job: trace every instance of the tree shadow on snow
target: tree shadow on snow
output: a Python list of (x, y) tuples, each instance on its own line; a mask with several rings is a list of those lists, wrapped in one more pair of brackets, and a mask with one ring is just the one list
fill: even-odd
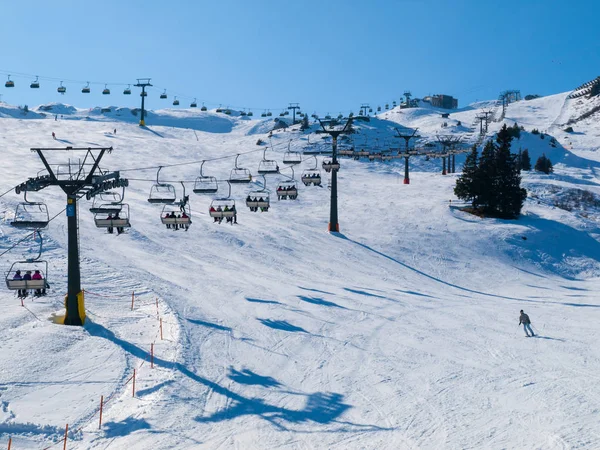
[(140, 419), (129, 417), (124, 420), (120, 422), (105, 422), (103, 425), (103, 429), (106, 437), (110, 438), (126, 436), (136, 431), (141, 430), (147, 430), (151, 429), (150, 424), (144, 419)]
[(336, 295), (335, 294), (330, 292), (324, 291), (318, 289), (308, 288), (300, 286), (297, 287), (303, 290), (314, 292), (322, 294), (332, 295)]
[[(205, 417), (199, 416), (194, 419), (200, 423), (225, 421), (245, 415), (256, 415), (269, 422), (281, 430), (287, 430), (284, 424), (289, 423), (315, 422), (322, 424), (336, 423), (340, 427), (329, 432), (358, 432), (384, 431), (392, 429), (371, 425), (358, 424), (339, 420), (340, 416), (352, 407), (343, 402), (344, 396), (338, 393), (318, 392), (307, 394), (299, 394), (306, 397), (306, 402), (304, 408), (297, 410), (266, 403), (264, 399), (246, 397), (197, 374), (188, 369), (184, 364), (177, 362), (171, 362), (155, 356), (154, 364), (160, 367), (176, 371), (182, 375), (229, 399), (228, 407)], [(150, 356), (149, 352), (132, 343), (118, 337), (110, 330), (101, 325), (88, 319), (84, 327), (90, 335), (106, 339), (112, 342), (131, 355), (140, 359), (149, 361)], [(112, 428), (115, 433), (131, 432), (131, 426), (127, 427), (116, 424)], [(137, 424), (129, 423), (133, 426), (144, 427), (144, 421)], [(199, 396), (204, 394), (200, 391)]]
[(266, 300), (254, 298), (246, 297), (246, 301), (253, 303), (273, 304), (281, 304), (280, 302), (273, 300)]
[(349, 292), (366, 296), (371, 297), (379, 298), (383, 299), (387, 299), (387, 297), (374, 294), (367, 292), (363, 290), (347, 288), (345, 288), (343, 289)]
[(278, 381), (271, 377), (267, 376), (262, 376), (255, 373), (248, 369), (243, 369), (240, 371), (236, 370), (232, 367), (230, 367), (228, 377), (232, 380), (240, 384), (251, 385), (257, 385), (265, 387), (276, 387), (281, 385)]
[(206, 327), (228, 332), (230, 332), (233, 330), (229, 327), (228, 327), (213, 323), (200, 320), (196, 319), (187, 319), (189, 322), (194, 324), (199, 325)]

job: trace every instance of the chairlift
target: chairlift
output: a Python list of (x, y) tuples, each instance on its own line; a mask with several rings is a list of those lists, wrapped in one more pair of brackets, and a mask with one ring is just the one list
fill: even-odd
[(89, 82), (87, 82), (87, 85), (82, 88), (82, 93), (90, 93), (91, 91), (90, 87), (89, 86)]
[(36, 230), (46, 228), (49, 222), (49, 215), (47, 205), (42, 202), (32, 202), (27, 200), (27, 191), (24, 191), (24, 201), (17, 204), (14, 217), (10, 223), (10, 225), (16, 228), (27, 229), (32, 229)]
[(253, 116), (253, 112), (252, 111), (248, 111), (248, 114), (246, 114), (250, 117), (252, 117)]
[(378, 106), (377, 109), (378, 112), (381, 112), (381, 106)]
[(385, 109), (388, 110), (389, 108), (389, 104), (386, 103), (385, 105)]
[(166, 88), (163, 93), (160, 94), (160, 99), (167, 99)]
[(293, 165), (300, 164), (302, 161), (302, 156), (300, 153), (296, 152), (292, 152), (290, 148), (291, 144), (291, 139), (288, 143), (288, 150), (285, 154), (284, 152), (283, 163), (286, 164)]
[(223, 108), (222, 110), (221, 106), (220, 104), (218, 108), (216, 108), (216, 112), (218, 113), (222, 113), (223, 112)]
[(233, 224), (234, 222), (237, 223), (236, 217), (237, 215), (237, 211), (234, 200), (230, 198), (231, 194), (231, 185), (228, 181), (229, 192), (227, 197), (213, 200), (209, 208), (209, 215), (213, 218), (215, 222), (221, 223), (224, 217)]
[(114, 214), (120, 212), (122, 208), (122, 195), (116, 192), (109, 191), (107, 192), (102, 192), (93, 197), (93, 201), (92, 205), (89, 209), (90, 212), (94, 214), (102, 213), (109, 214)]
[(261, 117), (267, 117), (267, 113), (266, 112), (262, 112), (264, 113), (261, 113)]
[(231, 115), (232, 113), (232, 111), (228, 108), (226, 109), (225, 109), (224, 113), (227, 115)]
[(110, 90), (107, 86), (107, 84), (105, 84), (105, 87), (102, 92), (103, 95), (110, 95)]
[(79, 163), (69, 162), (68, 164), (58, 165), (55, 170), (55, 175), (56, 179), (60, 181), (71, 180), (81, 180), (85, 179), (87, 175), (83, 165), (77, 164)]
[(126, 95), (131, 95), (131, 91), (130, 86), (129, 84), (128, 87), (124, 89), (123, 94)]
[(245, 117), (243, 116), (247, 116), (246, 110), (245, 112), (244, 110), (240, 112), (240, 116)]
[(40, 77), (36, 76), (36, 80), (34, 81), (30, 84), (30, 88), (37, 89), (40, 87), (39, 78)]
[(284, 117), (286, 115), (285, 112), (281, 112), (279, 115), (280, 117)]
[(196, 108), (197, 106), (196, 99), (195, 97), (193, 101), (190, 105), (190, 108)]
[(272, 112), (271, 111), (267, 111), (266, 115), (268, 116), (266, 117), (271, 117), (272, 116)]
[[(14, 262), (6, 273), (6, 285), (9, 290), (15, 290), (19, 291), (19, 297), (23, 297), (27, 296), (27, 291), (32, 290), (36, 291), (36, 296), (45, 295), (45, 290), (50, 287), (47, 281), (48, 275), (48, 262), (40, 259), (43, 248), (43, 238), (41, 233), (38, 233), (40, 240), (40, 245), (38, 253), (36, 257)], [(28, 273), (34, 272), (30, 279), (24, 279), (21, 278)], [(40, 275), (39, 279), (33, 279), (37, 271)]]
[(277, 194), (278, 200), (286, 200), (288, 199), (293, 200), (297, 199), (298, 191), (296, 182), (292, 178), (292, 180), (285, 181), (278, 184), (277, 190)]
[(5, 83), (5, 87), (7, 88), (11, 88), (15, 86), (14, 81), (10, 80), (10, 75), (8, 75), (8, 79)]
[(164, 206), (161, 215), (161, 220), (162, 224), (167, 226), (167, 228), (177, 230), (184, 227), (187, 232), (192, 222), (191, 217), (192, 219), (191, 208), (189, 202), (189, 196), (186, 195), (185, 186), (183, 180), (181, 183), (183, 190), (183, 194), (182, 199), (178, 202)]
[(207, 108), (204, 104), (204, 102), (201, 108), (201, 111), (207, 111)]
[(234, 168), (231, 170), (229, 180), (230, 183), (240, 184), (243, 183), (248, 183), (252, 180), (252, 176), (249, 170), (245, 168), (238, 167), (237, 163), (240, 155), (236, 155), (235, 164)]
[(57, 89), (57, 92), (64, 95), (66, 92), (66, 87), (61, 83), (63, 83), (61, 80), (60, 85)]
[(397, 104), (395, 100), (394, 100), (392, 104), (394, 108), (398, 105)]
[(324, 159), (322, 163), (322, 166), (324, 170), (329, 174), (332, 170), (337, 171), (340, 169), (340, 163), (336, 161), (334, 164), (333, 161), (329, 159)]
[(269, 174), (274, 174), (279, 173), (279, 167), (277, 161), (273, 160), (266, 160), (266, 153), (267, 149), (265, 148), (263, 152), (263, 159), (259, 163), (257, 172), (262, 175)]
[(176, 199), (176, 190), (172, 184), (164, 183), (159, 182), (159, 174), (162, 168), (162, 166), (157, 170), (157, 175), (156, 182), (151, 188), (148, 200), (149, 203), (156, 204), (167, 204), (174, 203)]
[(196, 180), (194, 185), (193, 192), (197, 194), (215, 194), (218, 190), (218, 184), (217, 179), (213, 176), (207, 176), (203, 175), (203, 166), (206, 161), (202, 161), (200, 171), (200, 176)]
[(115, 209), (118, 205), (121, 208), (117, 211), (111, 212), (107, 209), (103, 209), (94, 214), (94, 221), (97, 228), (107, 228), (110, 234), (115, 227), (120, 235), (121, 228), (127, 228), (131, 227), (130, 218), (130, 211), (128, 203), (120, 203), (117, 205), (112, 205)]
[(173, 106), (178, 106), (180, 103), (176, 96), (174, 97)]
[(260, 209), (261, 212), (267, 212), (270, 206), (270, 198), (269, 193), (266, 188), (266, 179), (263, 174), (263, 187), (259, 190), (251, 191), (248, 195), (246, 199), (246, 205), (252, 212), (256, 212)]
[(148, 96), (148, 92), (147, 92), (144, 90), (143, 89), (140, 93), (141, 98), (142, 97), (146, 97)]
[(304, 171), (301, 176), (301, 180), (305, 186), (315, 185), (313, 186), (320, 186), (322, 181), (321, 176), (320, 170), (318, 170), (318, 160), (316, 156), (317, 155), (313, 155), (315, 162), (315, 167), (311, 168)]

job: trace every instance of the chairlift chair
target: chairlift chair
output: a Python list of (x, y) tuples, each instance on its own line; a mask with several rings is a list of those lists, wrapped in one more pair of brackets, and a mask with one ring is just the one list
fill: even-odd
[(302, 161), (302, 156), (300, 153), (296, 152), (292, 152), (290, 148), (291, 144), (291, 139), (288, 143), (288, 150), (285, 154), (284, 152), (283, 163), (286, 164), (293, 165), (300, 164)]
[(120, 203), (121, 210), (114, 212), (109, 212), (109, 210), (102, 210), (94, 214), (94, 221), (97, 228), (109, 228), (109, 232), (113, 228), (127, 228), (131, 227), (130, 220), (130, 214), (129, 205), (126, 203)]
[(197, 106), (196, 100), (195, 97), (193, 101), (190, 105), (190, 108), (196, 108)]
[(248, 111), (248, 114), (246, 114), (250, 117), (252, 117), (253, 116), (253, 112), (252, 111)]
[(61, 84), (63, 83), (61, 80), (60, 85), (57, 89), (57, 92), (64, 95), (66, 92), (66, 87), (65, 87)]
[(222, 198), (213, 200), (209, 208), (209, 215), (213, 218), (215, 222), (221, 223), (223, 218), (229, 219), (233, 223), (237, 215), (237, 211), (234, 200), (230, 198), (231, 196), (231, 184), (232, 183), (228, 182), (229, 191), (227, 197)]
[(234, 168), (230, 172), (229, 182), (236, 184), (248, 183), (252, 180), (252, 176), (249, 170), (245, 168), (238, 167), (237, 163), (240, 155), (238, 154), (235, 160), (235, 164)]
[(82, 88), (82, 93), (90, 93), (91, 91), (90, 87), (89, 86), (89, 82), (87, 82), (87, 85)]
[(10, 225), (16, 228), (29, 229), (34, 229), (34, 230), (46, 228), (49, 222), (49, 215), (47, 205), (42, 202), (32, 202), (27, 200), (27, 191), (24, 191), (24, 201), (18, 204), (16, 208), (14, 217), (10, 223)]
[(147, 97), (148, 95), (148, 91), (147, 93), (144, 89), (141, 93), (140, 91), (140, 96), (143, 97)]
[(329, 173), (333, 170), (337, 171), (340, 169), (340, 165), (338, 161), (334, 164), (332, 160), (328, 159), (324, 159), (322, 163), (322, 166), (324, 170), (328, 173)]
[(123, 94), (126, 95), (131, 95), (131, 91), (130, 86), (129, 84), (128, 87), (124, 89)]
[(218, 190), (218, 184), (217, 179), (213, 176), (207, 176), (203, 175), (203, 166), (205, 161), (202, 161), (200, 172), (200, 176), (196, 178), (195, 184), (194, 185), (193, 192), (197, 194), (215, 194)]
[[(18, 261), (13, 263), (6, 274), (6, 284), (8, 289), (15, 291), (17, 290), (22, 292), (24, 291), (35, 290), (42, 293), (50, 287), (47, 280), (48, 276), (48, 262), (44, 260), (41, 260), (37, 258), (33, 259), (27, 259), (23, 261)], [(32, 280), (14, 279), (14, 276), (18, 270), (22, 277), (29, 271), (34, 273), (37, 269), (40, 273), (41, 279)]]
[(224, 113), (227, 115), (231, 115), (232, 113), (232, 111), (228, 108), (226, 109), (225, 109)]
[(180, 103), (176, 96), (174, 97), (173, 106), (178, 106)]
[(110, 90), (105, 83), (105, 87), (102, 92), (103, 95), (110, 95)]
[(266, 188), (266, 179), (263, 174), (263, 187), (259, 190), (251, 191), (248, 195), (246, 199), (246, 206), (249, 207), (250, 211), (257, 212), (260, 208), (261, 212), (267, 212), (270, 206), (270, 198), (269, 193)]
[(293, 200), (297, 199), (298, 194), (297, 183), (293, 180), (290, 180), (279, 183), (277, 189), (277, 194), (278, 200), (284, 200), (288, 199)]
[(8, 79), (5, 83), (5, 87), (7, 88), (11, 88), (15, 86), (14, 81), (10, 80), (10, 75), (8, 75)]
[(157, 177), (156, 182), (151, 188), (148, 200), (149, 203), (156, 204), (167, 204), (174, 203), (176, 199), (176, 192), (175, 188), (172, 184), (164, 183), (159, 182), (159, 175), (162, 165), (157, 172)]
[(315, 185), (313, 186), (320, 186), (322, 181), (321, 176), (320, 170), (318, 170), (318, 160), (316, 156), (317, 155), (313, 155), (315, 160), (315, 164), (313, 168), (308, 169), (304, 171), (301, 176), (301, 180), (305, 186)]
[(257, 172), (262, 175), (269, 174), (274, 174), (279, 173), (279, 167), (276, 160), (270, 160), (266, 159), (266, 147), (263, 153), (263, 159), (259, 163)]
[(266, 115), (268, 116), (266, 117), (271, 117), (272, 116), (272, 112), (271, 111), (267, 111)]
[(160, 99), (167, 99), (166, 88), (163, 93), (160, 94)]
[(207, 111), (207, 108), (204, 104), (204, 102), (201, 108), (201, 111)]
[(39, 78), (40, 77), (36, 76), (36, 80), (34, 81), (30, 84), (30, 88), (37, 89), (40, 87)]
[(184, 204), (180, 201), (179, 203), (166, 205), (163, 207), (161, 215), (161, 223), (168, 226), (167, 227), (175, 229), (182, 228), (188, 229), (192, 222), (191, 208), (188, 203)]
[(93, 197), (92, 207), (89, 209), (91, 213), (96, 214), (100, 213), (111, 214), (119, 213), (122, 208), (122, 195), (116, 192), (108, 191), (110, 192), (102, 192)]

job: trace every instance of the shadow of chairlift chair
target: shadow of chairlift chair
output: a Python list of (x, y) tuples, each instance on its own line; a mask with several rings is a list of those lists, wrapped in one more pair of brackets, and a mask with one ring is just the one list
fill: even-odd
[(301, 176), (301, 180), (305, 186), (315, 185), (313, 186), (320, 186), (322, 182), (321, 174), (318, 168), (318, 160), (316, 156), (317, 155), (313, 155), (315, 162), (315, 166), (312, 168), (304, 170)]
[(172, 184), (164, 183), (159, 182), (159, 174), (162, 168), (162, 166), (157, 170), (157, 175), (156, 182), (151, 188), (148, 200), (149, 203), (156, 204), (170, 204), (176, 202), (176, 190)]
[(259, 163), (257, 172), (261, 175), (271, 174), (275, 174), (279, 173), (279, 167), (276, 160), (270, 160), (266, 159), (266, 153), (267, 149), (265, 148), (263, 152), (263, 159)]
[(203, 173), (203, 166), (205, 162), (204, 159), (201, 164), (200, 172), (200, 176), (196, 178), (194, 185), (193, 192), (197, 194), (213, 194), (218, 192), (218, 184), (217, 179), (213, 176), (205, 176)]
[(24, 201), (18, 204), (15, 210), (15, 214), (13, 218), (10, 222), (10, 225), (16, 228), (37, 230), (42, 229), (47, 227), (49, 222), (49, 215), (47, 205), (42, 202), (32, 202), (27, 200), (27, 191), (24, 191)]
[(187, 231), (192, 223), (192, 217), (191, 208), (189, 202), (189, 196), (186, 195), (185, 184), (181, 182), (183, 189), (183, 198), (178, 202), (171, 204), (164, 205), (161, 215), (161, 223), (169, 228), (176, 230), (183, 228)]
[[(48, 283), (48, 262), (40, 259), (43, 248), (43, 238), (41, 232), (36, 232), (40, 239), (40, 245), (38, 253), (36, 257), (14, 262), (7, 272), (5, 277), (7, 288), (12, 291), (19, 291), (19, 297), (27, 297), (27, 291), (36, 290), (36, 296), (45, 295), (50, 286)], [(14, 279), (17, 270), (23, 276), (28, 271), (35, 272), (37, 269), (41, 275), (41, 279), (37, 280), (31, 279), (32, 280)]]
[(266, 179), (263, 174), (263, 185), (262, 189), (258, 190), (251, 191), (248, 195), (246, 199), (246, 205), (252, 212), (256, 212), (260, 209), (261, 212), (267, 212), (270, 206), (270, 196), (268, 191), (266, 188)]
[(238, 184), (248, 183), (252, 180), (252, 176), (249, 170), (238, 166), (238, 159), (240, 155), (238, 154), (235, 160), (235, 164), (234, 168), (230, 171), (229, 183)]

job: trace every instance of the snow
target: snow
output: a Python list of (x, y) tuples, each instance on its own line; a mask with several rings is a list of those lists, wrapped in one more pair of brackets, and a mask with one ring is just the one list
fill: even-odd
[[(456, 175), (440, 175), (440, 162), (411, 159), (411, 185), (402, 185), (404, 161), (371, 163), (344, 159), (339, 174), (340, 234), (328, 234), (329, 189), (301, 185), (298, 201), (273, 201), (268, 213), (250, 213), (243, 203), (246, 193), (262, 184), (262, 176), (249, 186), (231, 188), (238, 207), (238, 225), (215, 224), (207, 215), (211, 197), (189, 193), (204, 158), (203, 174), (226, 179), (239, 153), (238, 166), (255, 171), (266, 147), (266, 158), (281, 160), (284, 152), (311, 148), (297, 126), (265, 136), (274, 122), (193, 110), (150, 111), (146, 128), (139, 128), (131, 111), (111, 108), (111, 113), (76, 109), (63, 118), (30, 120), (0, 119), (2, 193), (44, 168), (31, 147), (76, 146), (114, 146), (101, 165), (131, 180), (124, 199), (131, 207), (132, 228), (123, 235), (111, 235), (95, 228), (89, 202), (81, 200), (79, 214), (82, 274), (88, 320), (84, 328), (56, 325), (66, 289), (67, 241), (63, 194), (53, 187), (29, 195), (29, 200), (45, 200), (54, 219), (44, 234), (44, 258), (50, 263), (50, 296), (21, 303), (9, 290), (0, 292), (0, 444), (12, 436), (14, 448), (42, 449), (63, 438), (65, 423), (70, 425), (69, 448), (190, 448), (355, 448), (406, 449), (429, 448), (595, 449), (600, 447), (598, 376), (600, 365), (598, 334), (600, 255), (596, 209), (566, 211), (553, 205), (566, 189), (586, 189), (598, 195), (596, 127), (581, 122), (573, 145), (566, 145), (560, 119), (572, 103), (562, 94), (509, 105), (505, 121), (545, 130), (559, 140), (556, 149), (545, 139), (526, 133), (512, 147), (529, 148), (532, 157), (545, 152), (555, 164), (556, 175), (524, 174), (524, 185), (531, 191), (520, 220), (479, 219), (461, 211), (452, 191)], [(474, 134), (470, 127), (474, 117), (491, 103), (482, 103), (457, 111), (444, 120), (436, 109), (392, 110), (358, 126), (355, 144), (392, 142), (395, 126), (419, 127), (419, 134), (432, 139), (446, 120), (457, 135)], [(181, 197), (183, 180), (191, 199), (193, 222), (189, 232), (168, 230), (159, 223), (160, 208), (145, 201), (157, 169), (134, 171), (128, 169), (192, 162), (199, 163), (162, 168), (160, 180), (173, 183)], [(26, 234), (6, 223), (20, 198), (12, 192), (1, 198), (0, 243), (4, 252)], [(27, 240), (1, 258), (4, 272), (34, 246)], [(529, 314), (539, 337), (526, 339), (517, 322), (520, 308)], [(267, 176), (267, 188), (272, 190), (292, 172), (288, 168), (279, 176)], [(110, 399), (104, 408), (102, 430), (98, 430), (99, 397)], [(129, 380), (135, 367), (137, 396), (133, 397)], [(313, 133), (309, 141), (325, 149), (325, 140)], [(154, 368), (150, 368), (149, 351), (154, 342)], [(315, 165), (312, 156), (303, 163), (304, 169)], [(270, 146), (255, 145), (259, 137)]]

